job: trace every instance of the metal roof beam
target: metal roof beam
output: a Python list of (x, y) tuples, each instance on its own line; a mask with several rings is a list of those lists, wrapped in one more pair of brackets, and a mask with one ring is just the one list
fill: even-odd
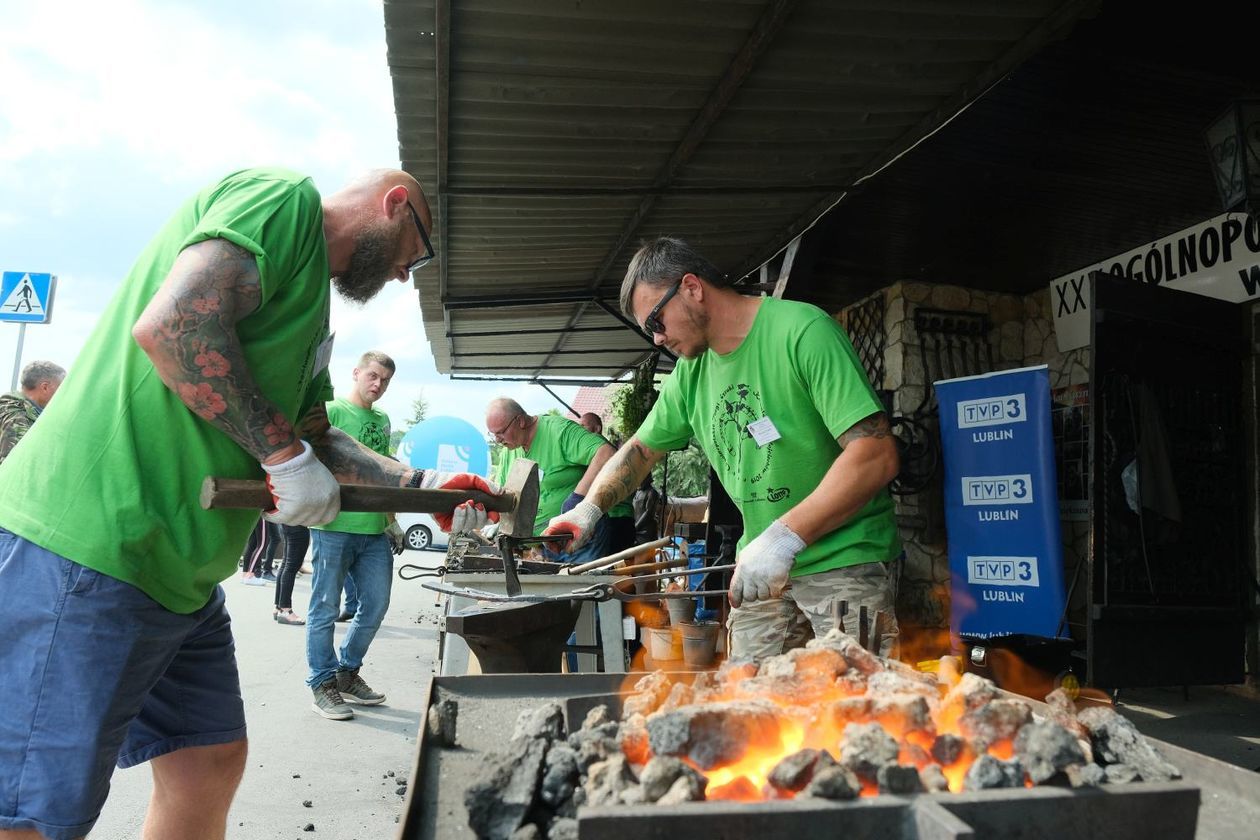
[[(492, 330), (490, 331), (447, 333), (448, 338), (499, 337), (505, 334), (503, 330)], [(595, 327), (573, 327), (563, 331), (568, 333), (603, 332), (618, 332), (625, 328), (619, 324), (615, 326)], [(539, 328), (537, 329), (517, 329), (511, 330), (511, 335), (555, 334), (558, 330), (551, 328)]]
[[(689, 162), (741, 87), (758, 59), (778, 34), (799, 0), (769, 0), (748, 37), (732, 59), (652, 184), (653, 189), (663, 190), (669, 186), (679, 171)], [(658, 194), (648, 194), (643, 198), (587, 286), (593, 293), (599, 289), (605, 277), (627, 244), (636, 233), (657, 201)], [(587, 304), (577, 308), (568, 325), (573, 326), (586, 314)], [(558, 350), (563, 346), (566, 337), (562, 334), (557, 339), (553, 349)], [(544, 370), (550, 362), (547, 357), (539, 368)]]
[[(445, 300), (448, 284), (450, 210), (447, 192), (449, 149), (450, 57), (451, 36), (450, 21), (450, 0), (436, 0), (434, 8), (435, 20), (435, 111), (436, 115), (435, 136), (437, 195), (440, 216), (438, 269), (439, 273), (438, 292), (439, 300)], [(443, 316), (448, 354), (454, 351), (453, 340), (449, 336), (451, 329), (450, 311), (444, 307)]]

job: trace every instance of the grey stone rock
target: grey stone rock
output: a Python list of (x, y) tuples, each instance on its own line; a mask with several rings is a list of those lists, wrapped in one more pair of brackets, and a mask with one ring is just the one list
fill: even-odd
[(963, 783), (964, 790), (970, 791), (990, 789), (1024, 787), (1024, 771), (1017, 760), (1003, 761), (985, 753), (979, 757), (968, 770)]
[(619, 803), (620, 794), (626, 789), (638, 786), (637, 780), (623, 755), (612, 755), (607, 760), (591, 765), (585, 786), (587, 804), (594, 806)]
[(1065, 770), (1065, 774), (1071, 787), (1075, 788), (1086, 787), (1099, 787), (1106, 781), (1106, 773), (1102, 767), (1094, 763), (1086, 764), (1069, 766)]
[(518, 716), (512, 738), (523, 738), (544, 739), (548, 741), (564, 738), (564, 719), (562, 707), (557, 702), (548, 702), (536, 708), (522, 711)]
[(458, 712), (458, 702), (449, 698), (438, 701), (430, 707), (426, 719), (426, 733), (429, 742), (437, 746), (448, 748), (456, 745), (456, 735)]
[(547, 752), (540, 790), (540, 799), (551, 806), (571, 797), (578, 780), (578, 753), (566, 744), (557, 741)]
[(547, 747), (545, 740), (529, 738), (511, 745), (513, 752), (493, 762), (484, 778), (466, 789), (464, 798), (469, 824), (478, 837), (494, 840), (508, 840), (521, 824), (534, 803)]
[(646, 801), (655, 802), (667, 793), (676, 780), (683, 775), (686, 765), (679, 759), (675, 757), (658, 755), (653, 757), (644, 767), (640, 775), (640, 781)]
[(610, 722), (611, 718), (607, 704), (599, 704), (588, 711), (580, 728), (583, 730), (590, 730), (606, 723)]
[(1107, 784), (1124, 784), (1137, 781), (1140, 775), (1137, 768), (1127, 764), (1121, 763), (1107, 765), (1103, 768)]
[(923, 792), (924, 786), (921, 780), (919, 771), (915, 766), (890, 764), (882, 767), (877, 771), (877, 780), (879, 792), (883, 794), (905, 795)]
[(868, 724), (850, 724), (845, 727), (840, 744), (841, 755), (840, 764), (848, 768), (860, 776), (875, 781), (879, 768), (896, 762), (899, 752), (899, 745), (877, 722)]
[(813, 798), (833, 800), (854, 800), (861, 794), (861, 783), (852, 771), (842, 766), (835, 766), (824, 769), (817, 773), (801, 794), (802, 798)]
[(963, 735), (971, 740), (976, 751), (981, 752), (990, 745), (1003, 740), (1013, 740), (1021, 729), (1032, 721), (1032, 714), (1030, 706), (1022, 700), (999, 698), (990, 701), (981, 706), (968, 709), (959, 720), (959, 728)]
[(667, 792), (656, 803), (660, 805), (667, 806), (692, 801), (701, 801), (705, 799), (705, 788), (707, 781), (703, 775), (697, 773), (693, 770), (690, 774), (685, 774), (676, 779)]
[(816, 774), (822, 770), (836, 765), (834, 758), (825, 750), (803, 749), (782, 759), (772, 770), (767, 778), (770, 785), (781, 791), (799, 792), (808, 785)]
[(1054, 722), (1045, 721), (1031, 723), (1023, 727), (1015, 738), (1014, 752), (1035, 785), (1044, 783), (1065, 770), (1068, 766), (1085, 764), (1086, 758), (1075, 736), (1065, 728)]
[(930, 792), (944, 792), (948, 791), (948, 781), (939, 764), (932, 763), (925, 766), (919, 771), (920, 781), (924, 789)]
[(740, 757), (751, 746), (773, 746), (780, 742), (780, 728), (777, 710), (772, 705), (750, 701), (737, 701), (709, 704), (656, 713), (647, 718), (646, 724), (651, 750), (656, 755), (686, 756), (702, 770), (728, 763)]
[(1182, 777), (1179, 769), (1165, 760), (1153, 746), (1142, 736), (1131, 722), (1109, 707), (1091, 707), (1081, 711), (1076, 718), (1090, 733), (1096, 761), (1104, 765), (1117, 764), (1128, 764), (1136, 770), (1141, 779), (1148, 781), (1166, 781)]

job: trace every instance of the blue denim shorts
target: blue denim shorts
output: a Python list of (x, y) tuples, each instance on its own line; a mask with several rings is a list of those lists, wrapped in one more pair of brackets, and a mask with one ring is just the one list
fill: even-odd
[(53, 840), (70, 840), (87, 834), (102, 811), (114, 766), (128, 767), (185, 747), (227, 743), (245, 738), (244, 714), (229, 619), (220, 587), (203, 608), (187, 616), (170, 612), (135, 587), (65, 559), (0, 528), (0, 685), (7, 687), (0, 724), (0, 829), (35, 829)]

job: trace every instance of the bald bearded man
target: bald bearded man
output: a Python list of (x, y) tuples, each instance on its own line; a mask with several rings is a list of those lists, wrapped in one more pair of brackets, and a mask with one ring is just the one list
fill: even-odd
[[(230, 576), (259, 511), (200, 509), (197, 496), (204, 475), (266, 479), (274, 501), (267, 517), (282, 524), (315, 526), (331, 521), (339, 512), (338, 481), (401, 487), (487, 486), (481, 478), (414, 470), (377, 454), (328, 424), (321, 405), (333, 395), (328, 375), (330, 283), (347, 300), (366, 302), (392, 280), (404, 281), (433, 258), (430, 211), (419, 183), (404, 171), (376, 170), (323, 198), (308, 177), (278, 168), (236, 171), (186, 202), (145, 248), (99, 320), (60, 395), (0, 469), (0, 612), (11, 635), (0, 649), (0, 672), (10, 696), (0, 727), (0, 837), (79, 838), (91, 830), (105, 800), (113, 767), (151, 762), (154, 784), (144, 838), (221, 838), (246, 757), (245, 724), (231, 631), (220, 582)], [(459, 518), (462, 528), (485, 524), (485, 512), (469, 509)]]

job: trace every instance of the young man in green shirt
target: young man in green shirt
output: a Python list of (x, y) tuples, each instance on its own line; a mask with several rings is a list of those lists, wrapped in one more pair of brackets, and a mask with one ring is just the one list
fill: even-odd
[(729, 627), (732, 657), (760, 659), (803, 644), (811, 634), (823, 635), (832, 625), (831, 603), (845, 599), (851, 617), (864, 606), (887, 616), (880, 652), (890, 654), (896, 634), (894, 606), (900, 544), (887, 485), (899, 470), (898, 456), (883, 409), (841, 327), (821, 310), (803, 303), (740, 295), (715, 267), (680, 239), (662, 238), (643, 246), (631, 261), (621, 291), (622, 310), (680, 359), (650, 414), (634, 436), (604, 466), (587, 495), (573, 510), (552, 520), (545, 533), (571, 532), (580, 546), (604, 510), (631, 494), (663, 454), (696, 438), (743, 517), (744, 529), (731, 586)]
[[(512, 461), (517, 455), (535, 461), (539, 468), (539, 506), (533, 533), (539, 535), (553, 517), (572, 508), (583, 499), (594, 477), (615, 451), (606, 440), (565, 417), (550, 414), (531, 416), (514, 399), (496, 398), (489, 403), (486, 413), (486, 428), (494, 438), (508, 449), (501, 460), (496, 478), (501, 484)], [(582, 563), (627, 546), (612, 546), (608, 521), (602, 513), (582, 546), (559, 554), (555, 559), (565, 563)], [(608, 518), (624, 517), (628, 520), (633, 515), (629, 504), (610, 505)]]
[(246, 758), (244, 711), (221, 581), (230, 576), (259, 510), (203, 510), (197, 500), (207, 475), (268, 481), (274, 507), (264, 514), (282, 524), (321, 525), (337, 516), (340, 482), (398, 486), (486, 486), (484, 479), (416, 471), (372, 452), (328, 424), (321, 405), (332, 396), (328, 378), (330, 282), (347, 299), (365, 303), (391, 280), (403, 281), (434, 256), (428, 241), (432, 219), (418, 182), (404, 171), (378, 169), (323, 197), (307, 177), (279, 168), (235, 172), (203, 190), (180, 207), (141, 253), (93, 330), (68, 379), (28, 435), (0, 466), (0, 613), (8, 633), (0, 647), (0, 679), (10, 690), (0, 730), (0, 840), (39, 833), (53, 840), (73, 840), (89, 833), (105, 800), (113, 767), (150, 761), (155, 783), (143, 837), (220, 837)]
[[(313, 710), (325, 718), (344, 721), (354, 716), (345, 699), (368, 706), (384, 703), (385, 695), (372, 689), (359, 674), (359, 669), (389, 606), (393, 574), (393, 555), (404, 550), (404, 537), (392, 514), (344, 511), (329, 523), (311, 529), (313, 578), (307, 619), (306, 652), (309, 670), (307, 685), (314, 693)], [(374, 452), (389, 457), (391, 429), (389, 417), (373, 406), (386, 392), (397, 368), (393, 360), (383, 352), (364, 352), (352, 373), (353, 384), (348, 395), (325, 404), (328, 422)], [(349, 581), (357, 597), (357, 606), (339, 652), (334, 651), (334, 625), (338, 617), (341, 592)]]

